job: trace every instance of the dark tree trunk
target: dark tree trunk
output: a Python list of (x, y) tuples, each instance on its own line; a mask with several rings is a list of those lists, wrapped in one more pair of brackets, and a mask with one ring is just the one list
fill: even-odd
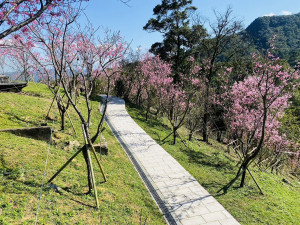
[(191, 141), (192, 140), (193, 132), (191, 131), (190, 130), (188, 140)]
[(245, 182), (246, 172), (247, 167), (243, 167), (242, 170), (242, 176), (241, 180), (240, 187), (243, 187)]
[(176, 143), (176, 130), (178, 130), (174, 128), (173, 131), (173, 145), (177, 144)]
[(150, 109), (151, 105), (148, 101), (146, 112), (146, 121), (148, 121), (149, 117)]
[(65, 115), (66, 111), (64, 110), (62, 110), (61, 113), (61, 130), (65, 130)]
[(263, 121), (262, 128), (262, 132), (259, 143), (257, 147), (253, 153), (251, 155), (244, 159), (244, 161), (241, 166), (243, 169), (243, 176), (241, 182), (240, 187), (243, 187), (245, 181), (246, 169), (247, 169), (250, 162), (256, 158), (258, 154), (261, 150), (262, 149), (265, 135), (265, 129), (267, 117), (266, 99), (266, 94), (263, 98), (264, 108)]
[(64, 106), (60, 101), (59, 95), (58, 97), (57, 95), (56, 100), (58, 109), (60, 113), (61, 121), (61, 130), (65, 130), (65, 118), (66, 108)]
[(205, 78), (208, 80), (208, 83), (206, 83), (205, 97), (204, 102), (204, 107), (203, 124), (203, 133), (202, 131), (203, 141), (207, 143), (208, 143), (208, 128), (209, 112), (209, 104), (210, 88), (210, 84), (209, 84), (212, 71), (210, 71), (209, 76)]
[(223, 132), (219, 131), (217, 133), (217, 141), (220, 142), (221, 142), (222, 133)]
[(87, 148), (86, 148), (82, 151), (83, 153), (83, 154), (86, 164), (87, 168), (88, 182), (88, 186), (89, 188), (88, 193), (91, 193), (93, 189), (93, 185), (91, 173), (91, 166), (90, 161), (88, 155)]
[(87, 140), (90, 139), (89, 129), (87, 125), (85, 123), (84, 128), (84, 133), (86, 141), (86, 147), (83, 151), (83, 155), (86, 163), (87, 168), (88, 182), (88, 186), (89, 188), (88, 193), (91, 193), (94, 188), (93, 183), (92, 170), (91, 159), (88, 151), (89, 151), (87, 146), (88, 146)]
[(208, 142), (207, 126), (208, 120), (208, 113), (204, 113), (203, 120), (203, 129), (202, 133), (203, 139), (204, 142)]

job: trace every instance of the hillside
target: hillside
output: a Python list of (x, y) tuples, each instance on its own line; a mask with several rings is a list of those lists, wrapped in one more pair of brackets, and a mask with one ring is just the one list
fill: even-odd
[(275, 45), (277, 49), (276, 53), (280, 57), (287, 60), (291, 65), (295, 65), (300, 59), (300, 13), (297, 14), (281, 16), (268, 16), (260, 17), (254, 20), (246, 29), (243, 33), (249, 40), (253, 42), (257, 49), (266, 49), (269, 47), (268, 43), (271, 38), (276, 34), (276, 40)]
[[(107, 126), (103, 134), (108, 144), (109, 154), (101, 159), (108, 182), (104, 183), (99, 168), (94, 166), (100, 204), (100, 209), (96, 210), (94, 195), (86, 195), (87, 187), (87, 181), (86, 168), (83, 156), (79, 154), (53, 182), (61, 188), (58, 192), (44, 184), (41, 201), (39, 199), (48, 149), (49, 155), (45, 178), (45, 182), (77, 151), (75, 147), (71, 147), (69, 143), (76, 140), (82, 145), (83, 141), (80, 122), (76, 117), (74, 110), (69, 111), (78, 134), (75, 135), (68, 120), (65, 131), (60, 131), (60, 122), (57, 109), (54, 107), (51, 111), (50, 118), (47, 122), (54, 130), (53, 135), (54, 139), (51, 145), (47, 142), (19, 136), (10, 133), (0, 132), (0, 224), (34, 224), (39, 204), (39, 213), (37, 219), (37, 224), (139, 224), (147, 219), (147, 224), (165, 224), (164, 219), (139, 176), (125, 153)], [(44, 117), (51, 103), (52, 95), (45, 85), (34, 83), (30, 83), (28, 87), (24, 88), (22, 93), (0, 93), (0, 129), (16, 128), (37, 126), (45, 122)], [(94, 112), (92, 118), (91, 130), (94, 131), (100, 116), (97, 108), (100, 102), (92, 101)], [(84, 106), (83, 97), (79, 101), (80, 108)], [(92, 164), (96, 165), (94, 159)]]
[[(101, 183), (101, 175), (99, 169), (95, 167), (100, 203), (100, 210), (95, 210), (93, 196), (83, 194), (87, 189), (86, 174), (83, 157), (79, 155), (54, 182), (63, 189), (58, 193), (47, 186), (44, 187), (39, 211), (38, 223), (47, 224), (141, 224), (146, 220), (146, 224), (165, 224), (164, 220), (129, 160), (110, 130), (106, 128), (103, 132), (109, 147), (109, 155), (101, 158), (108, 179), (108, 183)], [(235, 186), (224, 193), (218, 191), (236, 174), (236, 155), (224, 152), (225, 146), (212, 141), (212, 146), (195, 140), (188, 143), (190, 151), (181, 143), (174, 145), (167, 143), (163, 144), (164, 148), (208, 190), (231, 213), (243, 224), (296, 224), (299, 219), (299, 182), (289, 177), (273, 175), (268, 172), (260, 173), (257, 168), (252, 168), (253, 173), (266, 195), (260, 195), (252, 180), (248, 178), (246, 187), (242, 189)], [(46, 181), (76, 150), (67, 148), (70, 141), (77, 140), (82, 144), (82, 137), (80, 133), (80, 122), (74, 118), (74, 123), (78, 134), (77, 138), (68, 122), (65, 132), (59, 131), (59, 122), (56, 110), (52, 110), (50, 117), (54, 120), (47, 123), (54, 128), (54, 143), (49, 146), (47, 142), (22, 137), (7, 133), (0, 133), (0, 224), (33, 224), (39, 202), (39, 197), (47, 153), (49, 148), (49, 160), (46, 173)], [(31, 83), (22, 93), (0, 93), (0, 129), (5, 128), (27, 127), (37, 125), (44, 121), (43, 115), (47, 110), (51, 101), (51, 94), (44, 85)], [(144, 112), (133, 105), (128, 104), (127, 109), (131, 115), (139, 124), (145, 130), (158, 142), (170, 132), (169, 128), (163, 124), (164, 121), (154, 119), (150, 122), (144, 122)], [(99, 115), (95, 109), (91, 129), (95, 129), (96, 121)], [(93, 101), (94, 109), (98, 106), (99, 102)], [(181, 137), (186, 138), (186, 134), (183, 129)], [(283, 178), (288, 179), (290, 184), (283, 182)], [(74, 116), (74, 110), (69, 113)]]
[[(237, 156), (231, 148), (230, 153), (226, 152), (226, 146), (211, 139), (209, 145), (199, 140), (199, 136), (191, 141), (187, 141), (188, 131), (183, 128), (179, 131), (181, 136), (185, 140), (185, 144), (179, 140), (174, 146), (171, 140), (165, 142), (161, 141), (171, 132), (166, 118), (157, 118), (153, 117), (149, 120), (145, 122), (145, 111), (136, 105), (129, 103), (126, 106), (128, 112), (135, 121), (141, 127), (158, 143), (182, 165), (197, 181), (212, 195), (242, 224), (268, 224), (272, 225), (285, 224), (297, 224), (300, 219), (299, 211), (300, 203), (299, 181), (297, 178), (270, 173), (270, 169), (261, 171), (256, 167), (251, 166), (251, 170), (253, 175), (263, 190), (264, 194), (262, 196), (250, 176), (247, 176), (245, 188), (239, 188), (239, 183), (235, 184), (226, 191), (223, 188), (235, 177), (238, 166)], [(289, 184), (283, 181), (283, 179), (289, 180)]]

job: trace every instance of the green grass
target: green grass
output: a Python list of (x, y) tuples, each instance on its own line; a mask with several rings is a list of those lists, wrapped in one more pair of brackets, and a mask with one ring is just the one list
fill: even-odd
[[(139, 224), (147, 218), (147, 224), (165, 224), (163, 217), (131, 163), (107, 126), (103, 133), (109, 148), (109, 155), (100, 158), (108, 180), (106, 183), (102, 183), (103, 179), (95, 161), (93, 161), (100, 205), (99, 211), (95, 207), (95, 200), (93, 196), (84, 194), (88, 189), (85, 163), (82, 154), (78, 155), (66, 169), (55, 179), (54, 183), (63, 189), (60, 195), (45, 184), (43, 189), (38, 218), (38, 224)], [(76, 149), (70, 150), (64, 150), (70, 140), (77, 140), (83, 145), (83, 139), (81, 133), (80, 123), (75, 114), (74, 110), (70, 110), (70, 114), (73, 119), (78, 135), (76, 138), (68, 119), (65, 132), (59, 131), (60, 125), (57, 109), (53, 107), (50, 116), (55, 122), (48, 120), (48, 125), (54, 127), (55, 137), (52, 146), (45, 142), (18, 136), (8, 133), (0, 132), (0, 224), (33, 224), (35, 220), (47, 153), (49, 148), (49, 156), (45, 179), (46, 182), (65, 161), (75, 153)], [(0, 129), (36, 126), (45, 121), (44, 117), (51, 103), (52, 96), (45, 85), (30, 83), (28, 87), (24, 88), (22, 93), (0, 93)], [(94, 111), (91, 130), (95, 130), (100, 117), (97, 109), (99, 102), (93, 101)], [(82, 98), (78, 104), (83, 109), (84, 103)]]
[[(225, 153), (225, 146), (211, 140), (212, 145), (208, 145), (202, 142), (194, 141), (188, 143), (189, 151), (178, 139), (176, 145), (172, 145), (171, 142), (161, 143), (161, 140), (171, 132), (164, 119), (153, 119), (149, 122), (145, 121), (145, 113), (139, 108), (132, 104), (127, 104), (127, 111), (140, 126), (168, 152), (187, 170), (196, 178), (201, 185), (205, 188), (242, 224), (300, 224), (300, 202), (299, 181), (290, 179), (292, 186), (281, 181), (284, 177), (271, 174), (258, 172), (255, 168), (252, 168), (252, 172), (264, 192), (264, 196), (260, 194), (253, 181), (248, 175), (246, 181), (246, 186), (243, 188), (239, 188), (239, 182), (235, 183), (225, 194), (223, 191), (217, 192), (220, 190), (234, 178), (237, 171), (237, 162), (234, 156), (229, 154)], [(181, 132), (183, 136), (187, 133), (184, 129)]]

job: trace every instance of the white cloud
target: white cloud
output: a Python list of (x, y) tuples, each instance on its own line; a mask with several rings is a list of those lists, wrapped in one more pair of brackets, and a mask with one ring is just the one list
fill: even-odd
[(269, 17), (274, 16), (275, 16), (275, 13), (272, 12), (263, 16), (271, 16)]
[(292, 12), (285, 10), (284, 10), (280, 13), (283, 15), (292, 15)]

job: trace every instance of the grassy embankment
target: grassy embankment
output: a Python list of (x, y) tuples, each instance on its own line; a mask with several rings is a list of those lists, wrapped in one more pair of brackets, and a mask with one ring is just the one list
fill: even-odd
[[(143, 111), (139, 108), (131, 104), (127, 104), (127, 111), (141, 127), (167, 151), (186, 169), (198, 180), (200, 184), (208, 190), (241, 224), (272, 224), (276, 225), (281, 224), (300, 224), (300, 201), (299, 180), (288, 178), (291, 182), (291, 185), (283, 182), (282, 179), (287, 177), (279, 176), (263, 172), (258, 172), (255, 167), (251, 170), (264, 192), (262, 196), (252, 180), (248, 175), (245, 188), (238, 188), (238, 182), (225, 193), (223, 191), (219, 192), (229, 181), (235, 177), (237, 170), (237, 162), (234, 156), (229, 154), (225, 153), (225, 146), (211, 140), (212, 145), (208, 145), (202, 142), (194, 141), (188, 143), (189, 151), (178, 138), (176, 146), (169, 143), (162, 144), (161, 140), (169, 134), (171, 130), (163, 119), (158, 120), (153, 118), (151, 122), (146, 122)], [(187, 137), (185, 129), (180, 131), (183, 136)]]
[[(103, 179), (95, 161), (93, 161), (100, 202), (100, 210), (94, 209), (95, 201), (93, 196), (84, 194), (87, 189), (86, 166), (81, 153), (73, 161), (53, 182), (63, 189), (59, 194), (47, 186), (44, 186), (38, 217), (38, 224), (139, 224), (147, 219), (147, 224), (166, 224), (162, 216), (131, 163), (110, 130), (106, 128), (103, 135), (108, 143), (109, 155), (103, 156), (101, 161), (108, 179), (108, 183), (101, 183)], [(49, 144), (45, 142), (18, 136), (8, 133), (0, 132), (0, 224), (34, 224), (35, 218)], [(28, 87), (24, 88), (22, 93), (0, 93), (0, 129), (15, 128), (37, 126), (42, 123), (52, 100), (52, 95), (45, 85), (30, 83)], [(45, 180), (46, 182), (65, 161), (75, 153), (76, 149), (67, 149), (69, 141), (76, 140), (82, 145), (83, 141), (80, 124), (73, 109), (69, 110), (79, 136), (76, 137), (67, 118), (65, 132), (59, 131), (60, 123), (57, 108), (53, 107), (50, 116), (54, 121), (48, 120), (48, 125), (54, 127), (54, 141), (49, 150), (49, 156)], [(93, 101), (94, 111), (91, 130), (95, 130), (98, 121), (100, 117), (97, 109), (99, 102)], [(83, 99), (80, 99), (80, 107), (84, 105)]]

